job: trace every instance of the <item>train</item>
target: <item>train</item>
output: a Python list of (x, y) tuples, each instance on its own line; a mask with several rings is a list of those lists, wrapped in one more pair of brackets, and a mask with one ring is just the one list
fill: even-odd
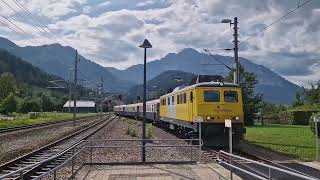
[[(162, 95), (159, 99), (148, 101), (146, 103), (146, 117), (147, 121), (161, 125), (163, 127), (170, 129), (179, 134), (191, 137), (199, 136), (199, 122), (201, 122), (201, 138), (203, 141), (204, 145), (218, 147), (228, 146), (228, 130), (225, 126), (225, 120), (228, 119), (232, 121), (233, 141), (234, 145), (237, 145), (243, 138), (245, 132), (242, 93), (241, 87), (237, 84), (221, 82), (219, 78), (217, 81), (209, 81), (213, 78), (199, 78), (202, 76), (198, 76), (195, 81), (187, 86), (179, 87), (175, 88), (172, 92)], [(114, 111), (116, 115), (134, 118), (142, 118), (143, 103), (136, 103), (134, 104), (130, 104), (115, 106)]]

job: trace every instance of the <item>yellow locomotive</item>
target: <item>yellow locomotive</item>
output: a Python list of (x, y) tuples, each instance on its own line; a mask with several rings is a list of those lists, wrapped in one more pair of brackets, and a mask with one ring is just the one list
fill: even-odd
[[(199, 82), (192, 85), (184, 87), (178, 87), (171, 92), (160, 97), (160, 100), (147, 101), (147, 119), (156, 123), (158, 123), (179, 133), (191, 135), (197, 135), (198, 125), (196, 122), (202, 121), (201, 127), (202, 133), (201, 137), (205, 145), (210, 146), (226, 146), (228, 142), (228, 131), (224, 126), (225, 119), (231, 119), (232, 121), (234, 142), (236, 143), (242, 138), (245, 131), (243, 124), (244, 121), (243, 106), (241, 89), (238, 84), (218, 82)], [(127, 105), (115, 106), (115, 113), (119, 115), (135, 117), (142, 117), (142, 103)]]

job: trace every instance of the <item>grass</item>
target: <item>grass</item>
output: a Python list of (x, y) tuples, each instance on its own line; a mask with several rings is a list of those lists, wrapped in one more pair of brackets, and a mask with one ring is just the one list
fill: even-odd
[[(43, 112), (41, 113), (40, 113), (39, 117), (35, 119), (31, 119), (29, 114), (19, 114), (15, 116), (13, 120), (7, 120), (1, 119), (0, 122), (0, 128), (18, 127), (19, 126), (29, 125), (41, 123), (51, 122), (55, 121), (59, 121), (73, 118), (73, 114), (71, 113), (67, 113), (47, 112)], [(79, 113), (78, 115), (77, 113), (77, 118), (82, 117), (88, 117), (93, 116), (98, 114), (95, 113)]]
[(316, 152), (315, 145), (315, 137), (311, 130), (310, 130), (309, 126), (283, 125), (266, 125), (262, 126), (260, 125), (251, 127), (247, 127), (247, 132), (245, 136), (246, 143), (252, 144), (268, 149), (275, 151), (281, 154), (284, 154), (290, 157), (298, 159), (305, 161), (310, 161), (314, 160), (316, 155), (315, 150)]

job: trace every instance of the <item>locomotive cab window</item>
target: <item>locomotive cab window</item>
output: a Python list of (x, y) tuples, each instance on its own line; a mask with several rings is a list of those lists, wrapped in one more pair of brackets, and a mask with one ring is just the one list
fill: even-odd
[(170, 97), (172, 98), (172, 105), (174, 105), (175, 104), (174, 97), (175, 96)]
[(204, 91), (204, 102), (220, 102), (220, 92), (218, 91)]
[(238, 93), (235, 91), (225, 91), (224, 94), (224, 101), (227, 102), (231, 102), (233, 103), (238, 102)]

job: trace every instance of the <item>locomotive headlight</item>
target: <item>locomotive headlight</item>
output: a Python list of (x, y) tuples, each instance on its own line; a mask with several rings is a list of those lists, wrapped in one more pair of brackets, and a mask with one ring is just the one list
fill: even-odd
[(239, 120), (240, 119), (237, 115), (235, 118), (235, 120)]
[(211, 117), (209, 116), (206, 117), (207, 120), (211, 120)]

